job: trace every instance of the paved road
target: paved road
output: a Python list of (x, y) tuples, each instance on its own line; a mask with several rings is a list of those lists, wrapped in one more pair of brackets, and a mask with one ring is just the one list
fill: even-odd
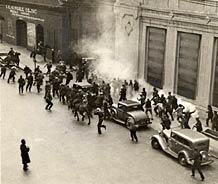
[[(54, 107), (52, 112), (44, 111), (45, 103), (43, 99), (43, 94), (37, 94), (36, 89), (31, 93), (19, 95), (17, 83), (8, 85), (6, 80), (0, 80), (1, 128), (1, 178), (2, 184), (57, 184), (75, 184), (118, 184), (122, 183), (129, 184), (139, 184), (143, 183), (162, 184), (179, 184), (200, 183), (199, 177), (196, 180), (190, 177), (190, 168), (186, 168), (179, 165), (176, 160), (165, 154), (160, 151), (153, 150), (150, 145), (150, 138), (156, 131), (151, 128), (143, 130), (138, 133), (139, 139), (139, 143), (135, 144), (130, 141), (128, 130), (121, 126), (112, 122), (106, 122), (107, 127), (107, 131), (103, 131), (103, 135), (97, 135), (96, 118), (90, 126), (85, 123), (76, 121), (67, 107), (59, 103), (57, 99), (54, 100)], [(23, 173), (22, 168), (19, 147), (21, 138), (25, 138), (30, 149), (31, 162), (29, 172)], [(206, 178), (205, 183), (212, 184), (216, 184), (218, 180), (217, 169), (218, 171), (218, 160), (214, 164), (203, 168)], [(156, 120), (153, 125), (155, 127), (160, 126)]]

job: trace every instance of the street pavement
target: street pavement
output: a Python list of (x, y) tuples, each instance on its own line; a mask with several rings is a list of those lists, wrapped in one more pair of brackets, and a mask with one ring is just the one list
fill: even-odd
[[(2, 184), (52, 184), (58, 183), (63, 184), (118, 184), (122, 183), (129, 184), (139, 184), (144, 183), (161, 184), (188, 183), (200, 183), (200, 178), (196, 172), (196, 179), (190, 178), (191, 171), (189, 167), (183, 167), (178, 164), (177, 160), (160, 151), (152, 149), (150, 143), (150, 137), (158, 131), (161, 127), (157, 117), (151, 126), (138, 132), (139, 142), (138, 144), (132, 142), (129, 135), (129, 131), (124, 127), (111, 121), (106, 121), (107, 130), (102, 130), (103, 134), (99, 136), (97, 133), (97, 117), (93, 117), (91, 126), (87, 126), (87, 120), (84, 122), (77, 122), (70, 111), (56, 99), (54, 99), (54, 106), (51, 113), (45, 110), (45, 102), (43, 98), (44, 93), (38, 94), (33, 86), (33, 93), (25, 93), (19, 96), (17, 83), (7, 84), (6, 80), (0, 79), (0, 108), (1, 112), (0, 116), (1, 122), (1, 180)], [(21, 138), (25, 138), (30, 149), (31, 164), (28, 172), (23, 172), (22, 167), (19, 147)], [(217, 172), (218, 168), (218, 159), (210, 166), (202, 167), (206, 178), (205, 183), (212, 184), (217, 184), (218, 178)], [(28, 51), (22, 48), (13, 47), (22, 53), (21, 58), (21, 62), (24, 66), (29, 63), (33, 64)], [(11, 45), (5, 44), (0, 44), (0, 53), (3, 49), (7, 52)], [(44, 66), (44, 62), (40, 62), (40, 66)], [(178, 126), (175, 122), (172, 126)], [(20, 71), (17, 78), (22, 72)]]

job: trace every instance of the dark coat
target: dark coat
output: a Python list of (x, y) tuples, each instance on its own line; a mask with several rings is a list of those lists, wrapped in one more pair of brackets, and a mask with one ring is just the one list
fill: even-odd
[(25, 144), (21, 144), (20, 147), (21, 152), (22, 162), (24, 164), (30, 163), (30, 160), (28, 152), (29, 152), (29, 148), (28, 147), (27, 148)]

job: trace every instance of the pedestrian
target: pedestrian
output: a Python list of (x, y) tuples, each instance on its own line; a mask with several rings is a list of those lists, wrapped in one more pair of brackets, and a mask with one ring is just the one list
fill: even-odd
[(23, 139), (22, 138), (20, 147), (21, 153), (23, 168), (23, 170), (26, 171), (28, 170), (28, 163), (30, 163), (29, 152), (30, 151), (29, 147), (26, 146), (26, 141)]
[(149, 117), (148, 112), (150, 112), (151, 118), (152, 121), (153, 119), (152, 107), (150, 99), (147, 99), (146, 103), (145, 104), (145, 108), (146, 110), (145, 111), (147, 115), (147, 117), (148, 115)]
[(131, 98), (133, 95), (133, 84), (132, 80), (130, 80), (129, 85), (129, 94)]
[(51, 110), (52, 106), (53, 106), (51, 93), (49, 92), (47, 92), (46, 97), (45, 99), (47, 104), (45, 108), (47, 110)]
[(26, 65), (23, 70), (24, 70), (24, 72), (26, 76), (26, 78), (29, 76), (27, 75), (33, 71)]
[(66, 85), (69, 85), (70, 82), (73, 78), (73, 74), (72, 76), (71, 72), (67, 72), (66, 75)]
[(135, 92), (138, 92), (139, 90), (139, 84), (137, 80), (134, 80), (134, 82), (133, 87)]
[(207, 128), (209, 125), (209, 121), (211, 120), (212, 122), (213, 114), (213, 110), (211, 105), (208, 105), (207, 110), (208, 118), (207, 116), (206, 123)]
[(5, 77), (7, 69), (5, 65), (2, 65), (1, 70), (0, 79), (3, 75), (3, 80)]
[(168, 97), (167, 98), (169, 103), (170, 101), (171, 105), (173, 100), (173, 95), (172, 97), (171, 92), (168, 92)]
[(183, 110), (186, 108), (181, 104), (179, 104), (177, 109), (175, 111), (177, 114), (177, 120), (180, 124), (181, 123), (183, 116)]
[(130, 131), (130, 135), (133, 142), (134, 140), (137, 144), (138, 141), (138, 138), (136, 132), (137, 134), (138, 125), (137, 125), (133, 122), (129, 122), (128, 127)]
[(145, 88), (143, 88), (141, 93), (144, 97), (146, 100), (147, 96), (147, 92)]
[(109, 105), (107, 101), (105, 99), (103, 103), (104, 116), (104, 120), (109, 119), (110, 118), (110, 114), (108, 108), (109, 110)]
[(197, 131), (201, 133), (203, 129), (202, 124), (199, 118), (197, 116), (196, 120), (196, 124), (192, 127), (194, 128), (191, 129), (196, 128)]
[(104, 125), (102, 124), (104, 119), (104, 115), (103, 111), (99, 108), (97, 108), (95, 113), (93, 114), (98, 115), (99, 120), (97, 125), (98, 131), (99, 136), (101, 133), (102, 135), (101, 128), (104, 128), (106, 131), (106, 125)]
[(141, 110), (144, 111), (144, 107), (146, 98), (143, 94), (144, 93), (140, 93), (140, 97), (137, 98), (138, 102), (139, 100), (141, 105)]
[(120, 97), (119, 101), (126, 100), (127, 100), (126, 95), (126, 88), (124, 84), (123, 83), (120, 93)]
[(52, 58), (52, 63), (55, 63), (55, 50), (54, 49), (50, 50), (53, 51), (51, 53), (52, 57), (51, 60)]
[(162, 113), (161, 120), (161, 124), (164, 131), (165, 129), (169, 130), (171, 125), (171, 120), (170, 122), (169, 118), (166, 113)]
[(172, 106), (173, 110), (176, 110), (178, 107), (178, 101), (176, 97), (175, 96), (174, 94), (172, 97)]
[(31, 90), (33, 83), (33, 76), (31, 72), (30, 74), (27, 78), (26, 93), (29, 89), (29, 92), (31, 92)]
[(47, 74), (46, 72), (47, 75), (51, 73), (52, 63), (51, 62), (47, 63), (44, 67), (47, 67)]
[(196, 169), (199, 173), (202, 181), (204, 181), (205, 178), (201, 170), (202, 156), (197, 148), (194, 148), (193, 158), (191, 160), (195, 161), (194, 162), (192, 166), (192, 175), (190, 175), (194, 177), (195, 175), (195, 173)]
[(6, 82), (10, 83), (10, 79), (14, 80), (12, 81), (15, 82), (15, 78), (16, 72), (15, 68), (12, 67), (11, 72), (10, 70), (8, 81)]
[(10, 51), (8, 53), (9, 56), (13, 57), (15, 54), (15, 52), (12, 47), (11, 49), (10, 47)]
[(173, 121), (174, 121), (173, 112), (172, 104), (168, 98), (168, 102), (166, 102), (165, 106), (165, 110), (168, 117), (168, 113), (169, 114), (172, 120)]
[(52, 90), (53, 96), (55, 99), (56, 94), (57, 96), (58, 97), (59, 97), (60, 83), (57, 76), (56, 78), (55, 76), (55, 80), (54, 78), (52, 85)]
[(35, 80), (36, 82), (37, 91), (39, 94), (42, 89), (41, 88), (42, 83), (43, 85), (43, 80), (42, 75), (38, 75)]
[(49, 94), (51, 90), (51, 85), (48, 80), (47, 82), (46, 80), (45, 89), (45, 93), (44, 98), (46, 98), (48, 92)]
[(214, 115), (212, 121), (212, 130), (214, 131), (218, 131), (218, 116), (217, 111), (214, 111)]
[(183, 117), (182, 124), (183, 128), (185, 128), (190, 129), (189, 122), (191, 115), (192, 114), (197, 110), (195, 110), (191, 112), (189, 111), (183, 112)]
[(21, 74), (19, 80), (18, 78), (19, 90), (19, 94), (23, 94), (24, 87), (25, 83), (25, 80), (22, 76)]

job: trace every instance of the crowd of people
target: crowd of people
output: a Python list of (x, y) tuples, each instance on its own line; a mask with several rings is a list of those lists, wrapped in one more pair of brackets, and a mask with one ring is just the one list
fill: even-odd
[[(62, 62), (59, 63), (53, 71), (52, 68), (52, 62), (47, 63), (43, 66), (47, 68), (47, 72), (43, 73), (39, 65), (32, 72), (31, 67), (25, 66), (23, 70), (25, 76), (24, 78), (21, 74), (18, 80), (19, 88), (19, 93), (23, 95), (25, 84), (26, 86), (26, 92), (32, 92), (32, 86), (36, 86), (37, 91), (39, 94), (42, 90), (42, 86), (45, 78), (46, 78), (45, 85), (45, 93), (44, 98), (47, 104), (45, 109), (50, 111), (53, 105), (52, 101), (56, 96), (64, 104), (68, 104), (68, 108), (74, 109), (79, 107), (74, 115), (78, 117), (77, 111), (82, 115), (84, 120), (85, 113), (92, 117), (93, 110), (98, 108), (98, 112), (103, 111), (104, 120), (110, 118), (110, 109), (113, 103), (113, 98), (119, 95), (119, 101), (127, 100), (127, 98), (132, 98), (133, 94), (139, 94), (137, 99), (141, 104), (141, 108), (152, 121), (154, 117), (154, 114), (161, 119), (161, 124), (164, 129), (170, 129), (171, 121), (174, 121), (174, 114), (177, 113), (177, 120), (182, 128), (190, 128), (189, 121), (191, 116), (195, 111), (189, 112), (182, 104), (178, 104), (177, 97), (169, 92), (167, 97), (163, 94), (160, 95), (158, 90), (154, 88), (151, 96), (148, 96), (148, 93), (144, 87), (140, 92), (140, 83), (136, 80), (125, 80), (115, 79), (107, 83), (102, 79), (92, 73), (89, 75), (88, 61), (82, 59), (81, 62), (78, 66), (78, 71), (77, 69), (75, 82), (81, 82), (85, 80), (91, 85), (91, 88), (85, 91), (84, 90), (68, 86), (73, 79), (73, 74), (71, 71), (67, 71), (66, 65)], [(207, 109), (208, 116), (206, 120), (206, 126), (209, 126), (210, 120), (212, 125), (212, 130), (218, 131), (218, 118), (217, 111), (213, 111), (212, 106), (208, 104), (208, 111)], [(9, 73), (8, 80), (9, 84), (11, 80), (15, 83), (16, 68), (12, 67)], [(196, 130), (200, 132), (203, 130), (201, 121), (198, 116), (196, 119), (196, 124), (191, 128), (196, 128)], [(3, 65), (1, 68), (1, 77), (5, 78), (7, 67)], [(15, 53), (12, 47), (8, 54), (9, 55)]]
[[(97, 130), (98, 134), (102, 134), (102, 128), (106, 129), (106, 125), (103, 124), (104, 120), (110, 119), (111, 115), (110, 110), (114, 102), (114, 98), (116, 98), (120, 101), (124, 101), (136, 94), (138, 96), (137, 100), (140, 102), (142, 111), (146, 113), (150, 120), (154, 120), (154, 114), (161, 119), (162, 130), (171, 128), (171, 123), (174, 119), (176, 113), (176, 119), (181, 127), (190, 129), (189, 121), (192, 114), (196, 112), (188, 110), (181, 104), (178, 104), (177, 97), (169, 92), (167, 96), (161, 93), (154, 87), (150, 97), (146, 88), (142, 88), (137, 80), (126, 80), (114, 79), (110, 82), (106, 82), (94, 74), (89, 75), (89, 70), (87, 61), (82, 61), (77, 70), (75, 82), (72, 82), (74, 77), (73, 72), (67, 70), (66, 66), (62, 61), (53, 69), (52, 61), (45, 64), (44, 68), (47, 67), (47, 72), (43, 72), (39, 65), (32, 71), (31, 67), (25, 66), (23, 69), (25, 76), (21, 75), (17, 81), (18, 83), (19, 94), (23, 94), (25, 92), (31, 92), (33, 86), (36, 86), (37, 93), (41, 93), (43, 84), (45, 81), (44, 90), (44, 99), (46, 103), (45, 110), (51, 111), (53, 104), (53, 99), (58, 98), (60, 102), (68, 105), (68, 110), (70, 108), (79, 122), (79, 113), (82, 117), (83, 122), (86, 114), (89, 120), (88, 125), (91, 125), (91, 119), (94, 114), (98, 116)], [(208, 104), (207, 112), (208, 116), (205, 123), (206, 126), (210, 126), (210, 121), (212, 125), (212, 130), (218, 131), (218, 116), (217, 111), (213, 111), (212, 106)], [(24, 170), (27, 170), (28, 164), (30, 161), (28, 154), (29, 148), (25, 146), (25, 140), (22, 140), (21, 150), (23, 157)], [(136, 134), (137, 126), (131, 123), (128, 128), (129, 128), (132, 141), (138, 142), (138, 138)], [(14, 82), (17, 71), (16, 67), (12, 67), (9, 72), (7, 83)], [(202, 132), (203, 128), (200, 118), (196, 116), (196, 124), (191, 128), (195, 128), (198, 132)], [(83, 89), (74, 84), (83, 82), (85, 80), (91, 86)], [(0, 77), (6, 78), (7, 66), (2, 64)], [(199, 170), (196, 163), (193, 167), (192, 174), (194, 177), (195, 169)], [(9, 56), (13, 51), (13, 47), (8, 54)], [(202, 181), (204, 177), (200, 170)], [(196, 161), (200, 157), (196, 156)]]

